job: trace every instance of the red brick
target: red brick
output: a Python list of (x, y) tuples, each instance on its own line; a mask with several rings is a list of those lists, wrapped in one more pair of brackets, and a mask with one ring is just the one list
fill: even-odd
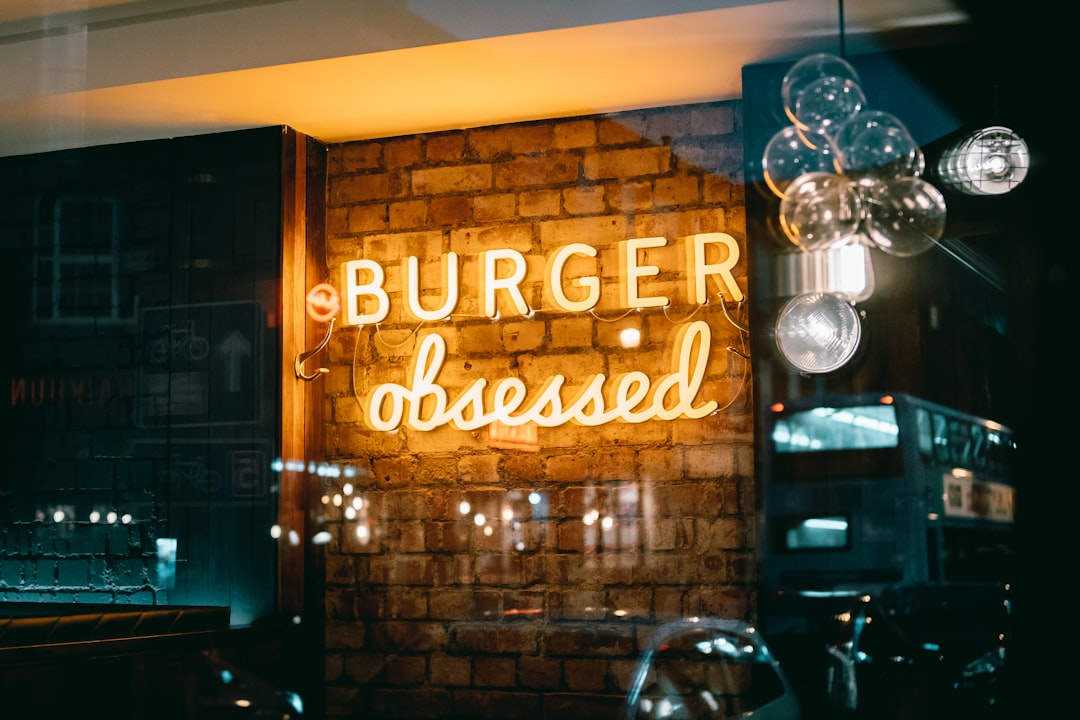
[(427, 203), (420, 200), (393, 203), (389, 204), (389, 217), (388, 228), (396, 230), (418, 228), (424, 227), (428, 221), (427, 210)]
[(435, 135), (428, 138), (426, 142), (426, 155), (428, 160), (434, 162), (451, 162), (460, 161), (464, 158), (465, 144), (465, 133), (458, 132), (447, 134)]
[(378, 173), (365, 175), (343, 176), (332, 184), (328, 201), (331, 206), (343, 204), (346, 198), (351, 202), (366, 202), (377, 199), (402, 197), (404, 193), (400, 177), (392, 173)]
[(474, 682), (477, 687), (506, 687), (511, 688), (515, 686), (517, 678), (516, 671), (516, 663), (513, 658), (493, 657), (481, 657), (474, 658)]
[(472, 660), (468, 657), (434, 655), (429, 659), (430, 671), (430, 681), (432, 685), (441, 686), (470, 686), (472, 679)]
[(422, 145), (419, 137), (411, 137), (387, 141), (384, 146), (383, 155), (384, 167), (388, 169), (406, 167), (418, 164), (422, 157)]
[(563, 674), (565, 687), (570, 691), (579, 692), (597, 692), (605, 689), (608, 664), (605, 660), (576, 659), (566, 659), (563, 664)]
[(553, 131), (553, 148), (575, 148), (588, 147), (594, 145), (597, 139), (597, 131), (596, 122), (590, 118), (585, 120), (577, 120), (555, 123)]
[(386, 679), (389, 684), (400, 686), (414, 686), (422, 684), (427, 678), (427, 662), (425, 657), (392, 655), (386, 659)]
[(334, 145), (329, 148), (328, 155), (328, 172), (334, 175), (378, 168), (381, 162), (383, 147), (383, 143), (376, 141), (361, 141), (357, 142)]
[(667, 173), (670, 167), (671, 155), (668, 147), (646, 147), (600, 151), (592, 151), (586, 154), (583, 164), (584, 177), (589, 180), (597, 180), (607, 178), (630, 178)]
[(469, 198), (463, 196), (433, 197), (429, 204), (429, 215), (433, 225), (439, 226), (460, 224), (469, 220), (472, 208)]
[(411, 180), (414, 193), (418, 195), (435, 195), (442, 194), (486, 191), (492, 187), (492, 167), (487, 164), (467, 165), (419, 169), (412, 171)]
[(551, 146), (553, 131), (549, 123), (529, 125), (509, 125), (489, 128), (475, 129), (468, 133), (468, 144), (479, 158), (492, 158), (512, 154), (527, 154), (545, 150)]
[(560, 661), (556, 659), (528, 656), (522, 656), (518, 662), (518, 680), (522, 687), (544, 690), (559, 689), (562, 669)]
[(624, 114), (613, 118), (601, 119), (598, 124), (598, 139), (601, 145), (618, 145), (641, 142), (645, 124), (645, 117)]

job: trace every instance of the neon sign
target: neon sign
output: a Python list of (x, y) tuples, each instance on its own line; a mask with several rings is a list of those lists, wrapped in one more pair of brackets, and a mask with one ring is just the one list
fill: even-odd
[[(707, 300), (707, 278), (714, 277), (721, 283), (732, 300), (741, 301), (743, 296), (731, 272), (739, 257), (738, 245), (732, 236), (725, 233), (701, 233), (686, 238), (687, 284), (687, 301), (701, 305)], [(482, 315), (494, 318), (498, 313), (498, 292), (504, 291), (518, 315), (529, 315), (531, 310), (521, 291), (527, 268), (525, 256), (516, 250), (505, 248), (479, 253), (479, 304)], [(362, 325), (383, 322), (390, 311), (390, 299), (384, 287), (385, 273), (381, 265), (371, 259), (358, 259), (344, 263), (344, 325)], [(597, 249), (585, 243), (574, 243), (559, 248), (549, 257), (544, 276), (545, 295), (551, 299), (557, 309), (569, 312), (583, 312), (595, 308), (600, 301), (600, 278), (594, 275), (572, 278), (564, 277), (566, 265), (572, 256), (596, 257)], [(402, 295), (406, 314), (416, 321), (435, 321), (449, 318), (456, 308), (460, 297), (459, 257), (450, 251), (442, 256), (443, 296), (441, 305), (433, 309), (423, 308), (420, 298), (419, 261), (414, 255), (405, 259), (402, 276)], [(627, 240), (619, 244), (621, 303), (628, 309), (666, 306), (670, 300), (663, 296), (641, 296), (640, 279), (659, 274), (659, 266), (639, 264), (639, 251), (666, 246), (668, 240), (662, 236)], [(717, 245), (726, 250), (726, 257), (720, 262), (706, 262), (707, 247)], [(566, 293), (566, 284), (585, 289), (584, 297), (574, 301)], [(375, 300), (375, 310), (364, 313), (364, 298)], [(366, 283), (359, 279), (366, 274)]]
[[(674, 337), (670, 372), (654, 380), (640, 369), (611, 376), (593, 374), (577, 389), (567, 389), (567, 377), (556, 373), (531, 391), (520, 378), (476, 379), (453, 397), (437, 382), (447, 355), (447, 341), (435, 331), (420, 337), (405, 383), (380, 383), (365, 395), (364, 422), (374, 430), (393, 431), (405, 426), (425, 432), (447, 425), (469, 431), (494, 423), (513, 428), (531, 423), (546, 428), (571, 423), (592, 427), (611, 422), (641, 423), (650, 420), (699, 419), (717, 410), (718, 402), (698, 399), (708, 363), (712, 330), (707, 322), (700, 320), (683, 324)], [(726, 296), (738, 302), (744, 297), (731, 272), (740, 257), (737, 242), (727, 233), (701, 233), (685, 239), (686, 301), (700, 305), (707, 302), (709, 278), (720, 284)], [(478, 305), (483, 316), (495, 318), (499, 313), (499, 299), (508, 300), (513, 311), (525, 317), (533, 312), (520, 289), (528, 270), (525, 257), (519, 251), (503, 248), (478, 254)], [(544, 275), (544, 296), (559, 310), (570, 312), (592, 311), (601, 299), (601, 278), (593, 274), (567, 278), (567, 265), (575, 258), (596, 258), (597, 249), (583, 242), (558, 247), (547, 259)], [(384, 287), (386, 272), (376, 261), (361, 259), (344, 263), (343, 325), (377, 324), (387, 318), (391, 299)], [(441, 321), (451, 316), (461, 299), (459, 257), (451, 251), (442, 256), (442, 295), (435, 307), (425, 307), (420, 300), (419, 259), (410, 256), (403, 261), (401, 293), (404, 313), (415, 321)], [(666, 237), (629, 239), (618, 244), (620, 304), (627, 310), (668, 306), (668, 296), (642, 294), (642, 279), (660, 274), (660, 267), (640, 262), (640, 252), (667, 245)], [(716, 263), (705, 260), (710, 246), (719, 246), (722, 259)]]
[(516, 376), (500, 379), (486, 392), (488, 380), (476, 379), (451, 402), (445, 390), (436, 381), (446, 354), (445, 340), (435, 332), (424, 336), (414, 357), (410, 385), (387, 383), (379, 385), (370, 393), (365, 421), (374, 430), (396, 430), (404, 423), (417, 430), (431, 430), (448, 423), (462, 430), (472, 430), (496, 421), (511, 427), (531, 422), (543, 427), (554, 427), (570, 422), (586, 426), (595, 426), (614, 421), (637, 423), (652, 419), (671, 420), (681, 416), (692, 419), (706, 416), (717, 408), (716, 400), (694, 405), (705, 371), (711, 335), (707, 322), (697, 321), (681, 326), (676, 340), (675, 369), (653, 384), (645, 372), (632, 371), (608, 380), (604, 374), (593, 375), (568, 402), (561, 397), (567, 379), (561, 373), (550, 377), (531, 399), (524, 383)]

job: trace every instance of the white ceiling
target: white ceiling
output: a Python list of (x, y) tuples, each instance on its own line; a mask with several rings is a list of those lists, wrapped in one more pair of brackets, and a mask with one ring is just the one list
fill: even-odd
[(741, 94), (741, 68), (749, 63), (798, 57), (806, 53), (874, 50), (883, 37), (923, 43), (932, 35), (963, 30), (971, 20), (953, 0), (543, 0), (0, 0), (0, 156), (273, 125), (287, 125), (328, 143), (511, 122), (738, 98)]

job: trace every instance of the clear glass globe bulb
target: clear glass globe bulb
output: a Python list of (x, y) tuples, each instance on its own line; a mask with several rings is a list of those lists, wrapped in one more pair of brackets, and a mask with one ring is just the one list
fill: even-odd
[(864, 110), (839, 124), (832, 137), (838, 167), (841, 172), (855, 179), (867, 178), (882, 179), (921, 175), (925, 167), (924, 155), (905, 125), (893, 115), (884, 111)]
[(793, 180), (806, 173), (831, 171), (835, 166), (834, 154), (830, 141), (824, 134), (811, 131), (803, 131), (792, 124), (780, 130), (770, 139), (765, 148), (762, 161), (763, 175), (768, 188), (778, 197), (784, 198), (786, 190)]
[(848, 238), (858, 231), (861, 220), (861, 201), (858, 189), (850, 179), (833, 173), (815, 172), (803, 175), (791, 184), (785, 197), (780, 203), (779, 216), (781, 227), (789, 239), (800, 248), (810, 251), (826, 248)]
[(866, 234), (877, 248), (892, 255), (903, 257), (910, 257), (926, 251), (939, 241), (944, 234), (947, 210), (943, 195), (937, 188), (922, 178), (908, 177), (865, 182), (861, 185), (864, 213), (864, 227)]
[(825, 126), (848, 113), (858, 112), (865, 101), (860, 85), (860, 78), (853, 66), (842, 58), (828, 53), (817, 53), (804, 57), (792, 65), (782, 79), (781, 94), (785, 112), (791, 122), (802, 129), (824, 130)]
[(803, 129), (812, 130), (828, 134), (832, 132), (842, 123), (862, 110), (866, 100), (862, 90), (853, 80), (831, 76), (822, 78), (808, 85), (802, 92), (796, 102), (795, 109), (796, 124)]

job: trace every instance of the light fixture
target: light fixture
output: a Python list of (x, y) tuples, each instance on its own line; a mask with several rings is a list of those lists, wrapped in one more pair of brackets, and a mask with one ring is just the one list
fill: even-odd
[(1002, 126), (990, 126), (969, 134), (949, 146), (942, 154), (936, 168), (938, 176), (952, 189), (968, 195), (995, 195), (1007, 193), (1022, 182), (1026, 177), (1030, 161), (1029, 151), (1026, 142), (1010, 128)]
[(920, 177), (904, 176), (893, 178), (863, 181), (862, 201), (867, 210), (863, 222), (863, 230), (876, 247), (886, 253), (900, 257), (909, 257), (922, 253), (934, 246), (942, 238), (946, 225), (946, 206), (944, 196), (935, 186)]
[(803, 174), (818, 172), (832, 172), (835, 167), (832, 144), (826, 134), (807, 130), (801, 130), (793, 125), (787, 125), (775, 133), (768, 142), (763, 152), (762, 167), (764, 179), (771, 192), (781, 199), (785, 198), (788, 186)]
[(852, 65), (842, 58), (826, 53), (816, 53), (805, 57), (793, 64), (782, 79), (781, 94), (786, 115), (798, 129), (827, 133), (835, 126), (861, 110), (866, 100), (860, 85), (859, 75)]
[(778, 349), (787, 362), (801, 372), (813, 374), (827, 373), (835, 370), (847, 363), (853, 356), (859, 344), (861, 333), (860, 319), (853, 306), (840, 294), (828, 292), (818, 292), (799, 295), (788, 300), (779, 311), (775, 328), (775, 338)]
[(832, 138), (836, 159), (837, 171), (853, 179), (875, 178), (879, 179), (920, 176), (926, 167), (924, 154), (903, 122), (890, 113), (878, 110), (863, 110), (847, 119), (838, 125)]
[(802, 175), (789, 185), (786, 196), (780, 203), (779, 216), (780, 225), (786, 236), (798, 247), (808, 251), (823, 249), (845, 241), (857, 231), (862, 218), (861, 201), (857, 186), (845, 176), (824, 172), (814, 172)]
[(858, 73), (845, 59), (819, 52), (793, 64), (783, 78), (780, 94), (786, 117), (792, 124), (776, 133), (766, 145), (762, 160), (765, 183), (780, 200), (778, 221), (783, 234), (800, 251), (780, 260), (777, 271), (790, 273), (777, 284), (789, 299), (780, 310), (774, 327), (777, 347), (789, 365), (804, 373), (828, 373), (844, 365), (853, 357), (861, 337), (861, 324), (853, 303), (869, 298), (875, 289), (870, 247), (905, 258), (932, 248), (944, 233), (946, 208), (941, 192), (921, 178), (926, 166), (925, 155), (903, 123), (889, 112), (867, 108)]
[(774, 281), (778, 297), (787, 297), (814, 292), (833, 292), (841, 295), (851, 303), (861, 302), (871, 297), (875, 289), (875, 275), (870, 253), (870, 241), (861, 235), (856, 235), (850, 240), (819, 251), (783, 254), (779, 257)]

